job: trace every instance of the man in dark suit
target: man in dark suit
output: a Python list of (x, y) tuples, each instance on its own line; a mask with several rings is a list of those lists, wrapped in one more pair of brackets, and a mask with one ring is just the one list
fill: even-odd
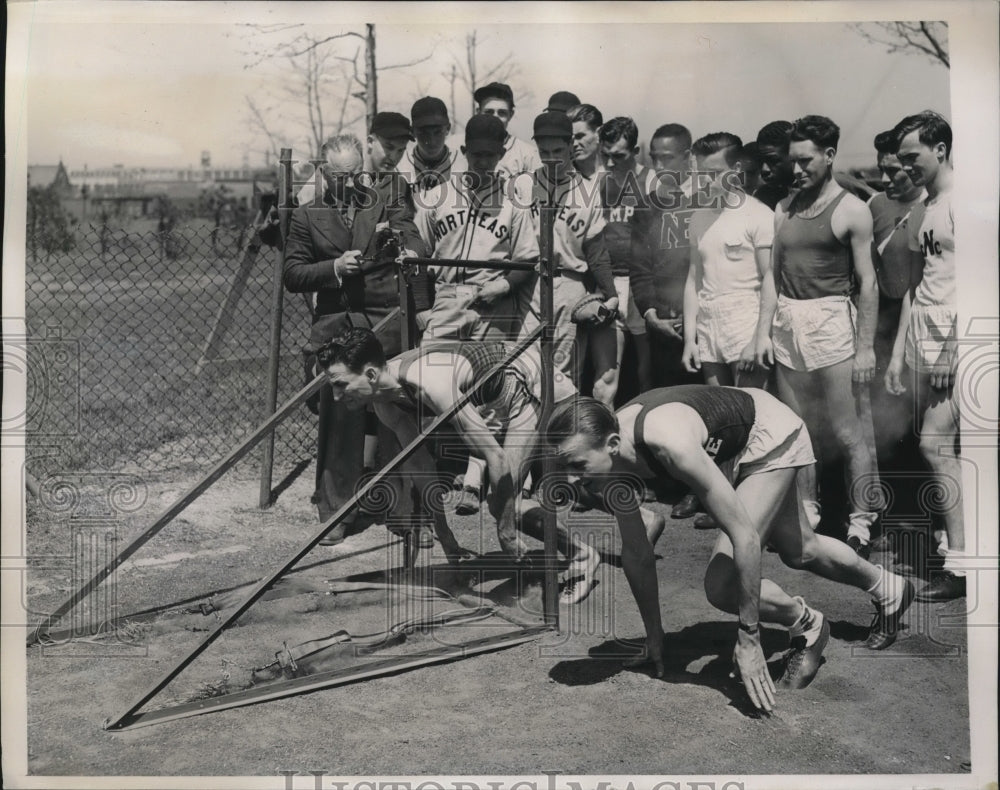
[[(373, 327), (399, 305), (392, 262), (400, 253), (399, 247), (381, 248), (389, 229), (400, 235), (403, 255), (424, 256), (427, 250), (413, 222), (414, 209), (408, 186), (397, 172), (363, 172), (364, 156), (361, 142), (352, 135), (338, 135), (327, 140), (321, 151), (324, 192), (322, 199), (304, 202), (293, 214), (286, 243), (284, 282), (288, 291), (317, 294), (308, 351), (313, 351), (351, 327)], [(320, 520), (327, 520), (354, 492), (363, 467), (364, 423), (333, 400), (329, 385), (320, 390), (316, 501)], [(375, 117), (369, 139), (377, 142), (381, 151), (413, 137), (408, 119), (398, 113), (380, 113)], [(402, 351), (399, 325), (392, 320), (378, 335), (389, 357)], [(343, 539), (352, 517), (327, 534), (324, 543), (329, 546)]]

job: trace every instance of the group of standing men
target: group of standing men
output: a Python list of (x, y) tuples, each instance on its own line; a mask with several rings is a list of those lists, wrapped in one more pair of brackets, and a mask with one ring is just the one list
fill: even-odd
[[(928, 111), (908, 117), (874, 139), (884, 190), (873, 197), (833, 172), (840, 129), (822, 115), (768, 123), (747, 146), (732, 132), (715, 132), (695, 140), (680, 123), (660, 126), (649, 141), (652, 168), (641, 165), (638, 128), (624, 115), (605, 121), (599, 109), (559, 92), (533, 121), (533, 146), (506, 131), (516, 107), (510, 86), (492, 82), (474, 92), (479, 112), (466, 123), (462, 145), (455, 144), (445, 104), (432, 96), (416, 101), (409, 117), (389, 112), (376, 114), (365, 144), (351, 135), (334, 136), (323, 145), (315, 188), (301, 190), (287, 239), (285, 282), (289, 290), (316, 294), (309, 352), (318, 354), (334, 385), (321, 390), (316, 500), (323, 521), (351, 496), (366, 464), (365, 422), (336, 402), (346, 392), (362, 392), (367, 402), (412, 400), (404, 374), (384, 362), (402, 352), (398, 321), (386, 320), (399, 305), (393, 263), (398, 256), (457, 260), (538, 261), (541, 206), (554, 205), (556, 368), (562, 385), (593, 391), (593, 402), (567, 397), (549, 437), (580, 470), (598, 462), (588, 448), (602, 446), (632, 471), (663, 473), (691, 485), (690, 510), (701, 497), (726, 536), (736, 569), (713, 562), (709, 597), (718, 607), (737, 612), (753, 636), (758, 612), (808, 635), (789, 684), (809, 682), (825, 642), (821, 615), (766, 587), (758, 596), (736, 594), (754, 579), (737, 529), (745, 505), (718, 494), (716, 476), (731, 488), (746, 482), (751, 438), (768, 432), (767, 418), (779, 423), (790, 445), (777, 452), (794, 475), (802, 526), (819, 523), (814, 464), (795, 425), (802, 421), (821, 460), (835, 447), (845, 462), (849, 503), (845, 542), (856, 561), (802, 533), (769, 532), (793, 478), (782, 477), (769, 513), (757, 512), (760, 543), (774, 542), (785, 561), (869, 591), (878, 610), (869, 647), (887, 647), (914, 593), (909, 583), (866, 562), (883, 501), (877, 469), (899, 466), (908, 436), (914, 436), (932, 475), (958, 480), (958, 415), (953, 395), (956, 338), (951, 129), (941, 115)], [(490, 353), (459, 352), (455, 343), (484, 344), (525, 339), (541, 322), (538, 276), (530, 272), (430, 266), (434, 301), (418, 316), (422, 347), (468, 369)], [(612, 410), (626, 377), (640, 390), (695, 384), (747, 388), (753, 399), (719, 401), (697, 391), (643, 401), (643, 417), (671, 403), (672, 429), (702, 438), (679, 454), (620, 425)], [(965, 595), (961, 500), (946, 507), (941, 540), (945, 571), (915, 595), (918, 601), (950, 600)], [(460, 505), (474, 512), (487, 485), (499, 486), (492, 446), (472, 443)], [(736, 656), (755, 702), (767, 709), (772, 694), (760, 672), (757, 648)], [(734, 439), (713, 436), (714, 419), (728, 410), (747, 426), (728, 454), (718, 452)], [(647, 512), (640, 530), (619, 518), (624, 538), (655, 541), (663, 525)], [(654, 660), (659, 619), (652, 614), (648, 597), (638, 595)], [(646, 557), (633, 548), (628, 580), (642, 587)], [(703, 453), (717, 470), (702, 479), (692, 472), (690, 453)], [(508, 509), (504, 507), (502, 545), (513, 551)], [(592, 585), (593, 561), (583, 559), (583, 596)], [(570, 441), (584, 411), (592, 428)], [(400, 436), (384, 429), (378, 440), (388, 450)], [(635, 375), (621, 376), (630, 343)], [(350, 526), (344, 522), (326, 537), (336, 543)], [(397, 244), (383, 247), (385, 229), (393, 230)], [(524, 475), (503, 482), (507, 497)]]

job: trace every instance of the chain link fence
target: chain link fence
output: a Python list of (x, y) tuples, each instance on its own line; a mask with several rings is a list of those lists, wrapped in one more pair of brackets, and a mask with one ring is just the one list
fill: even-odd
[[(80, 223), (60, 244), (28, 232), (26, 272), (27, 469), (34, 476), (79, 469), (154, 471), (195, 465), (204, 470), (222, 458), (265, 418), (273, 272), (277, 253), (266, 247), (254, 250), (249, 228), (217, 226), (195, 219), (165, 230), (154, 220), (136, 219), (124, 227)], [(301, 350), (310, 326), (310, 308), (302, 295), (285, 293), (279, 376), (279, 406), (305, 384)], [(304, 406), (276, 429), (274, 480), (278, 480), (315, 455), (316, 417)], [(240, 466), (259, 464), (260, 452), (253, 452)]]

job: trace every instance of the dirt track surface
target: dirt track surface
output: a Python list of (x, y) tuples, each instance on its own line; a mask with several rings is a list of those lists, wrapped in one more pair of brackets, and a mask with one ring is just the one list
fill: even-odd
[[(506, 650), (303, 695), (117, 733), (103, 731), (101, 721), (118, 714), (199, 642), (215, 616), (175, 611), (128, 629), (132, 643), (105, 639), (28, 649), (28, 759), (32, 775), (278, 775), (281, 770), (325, 770), (331, 775), (518, 774), (552, 771), (573, 774), (897, 774), (966, 772), (969, 753), (965, 600), (937, 606), (914, 604), (898, 643), (883, 654), (862, 647), (873, 609), (865, 593), (785, 568), (775, 554), (765, 554), (764, 573), (826, 614), (833, 628), (824, 666), (807, 690), (780, 692), (776, 714), (764, 719), (751, 714), (740, 687), (728, 678), (735, 619), (713, 609), (704, 598), (701, 577), (717, 532), (696, 530), (688, 520), (670, 521), (657, 547), (660, 596), (667, 638), (667, 673), (662, 680), (622, 668), (621, 660), (643, 637), (641, 622), (621, 569), (608, 562), (598, 571), (600, 582), (586, 603), (562, 610), (561, 630)], [(261, 579), (316, 531), (309, 468), (266, 512), (256, 509), (257, 480), (224, 478), (119, 569), (115, 585), (118, 615), (181, 601)], [(398, 618), (384, 590), (327, 596), (322, 587), (329, 579), (381, 580), (399, 566), (399, 541), (374, 524), (336, 547), (314, 549), (283, 589), (290, 594), (260, 602), (145, 708), (153, 709), (207, 695), (209, 689), (234, 688), (255, 668), (271, 663), (281, 646), (346, 630), (355, 636), (376, 633)], [(36, 614), (55, 606), (72, 592), (71, 535), (80, 522), (29, 501), (27, 602)], [(493, 603), (503, 615), (526, 622), (539, 621), (540, 587), (496, 575), (480, 583), (441, 572), (433, 583), (465, 591), (462, 603)], [(195, 478), (149, 479), (146, 504), (118, 523), (119, 546), (146, 527)], [(513, 630), (509, 621), (496, 617), (413, 637), (388, 655)], [(493, 553), (498, 549), (493, 524), (451, 517), (458, 539), (466, 548)], [(573, 522), (613, 559), (620, 547), (611, 518), (580, 515)], [(776, 663), (788, 646), (782, 629), (763, 629), (765, 654)], [(423, 553), (421, 563), (446, 571), (443, 557)]]

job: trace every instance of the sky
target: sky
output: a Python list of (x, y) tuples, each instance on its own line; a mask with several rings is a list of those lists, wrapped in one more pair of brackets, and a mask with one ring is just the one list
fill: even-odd
[[(765, 122), (813, 113), (831, 116), (843, 129), (839, 163), (843, 167), (872, 164), (871, 139), (906, 114), (930, 107), (950, 117), (949, 70), (919, 55), (891, 54), (864, 39), (844, 23), (661, 23), (619, 13), (617, 23), (594, 24), (538, 13), (540, 22), (509, 24), (489, 18), (452, 25), (414, 12), (401, 24), (379, 4), (349, 27), (328, 24), (342, 15), (318, 12), (318, 4), (282, 6), (277, 17), (271, 4), (226, 4), (220, 15), (187, 13), (188, 4), (120, 3), (111, 14), (83, 14), (75, 7), (42, 4), (27, 27), (26, 69), (27, 81), (19, 108), (25, 114), (27, 162), (52, 165), (61, 159), (70, 169), (116, 165), (156, 167), (197, 166), (202, 150), (210, 150), (214, 166), (263, 165), (263, 142), (249, 123), (246, 96), (269, 108), (267, 122), (294, 146), (296, 154), (309, 155), (294, 130), (302, 127), (303, 102), (273, 97), (294, 78), (284, 60), (250, 66), (257, 56), (304, 30), (317, 37), (363, 28), (362, 20), (375, 18), (379, 66), (430, 58), (410, 68), (385, 70), (379, 78), (379, 109), (405, 112), (421, 94), (450, 98), (445, 74), (456, 56), (464, 56), (464, 36), (477, 32), (481, 70), (511, 54), (517, 70), (511, 78), (517, 109), (510, 130), (528, 139), (532, 120), (555, 90), (569, 90), (601, 109), (605, 116), (632, 115), (644, 141), (660, 123), (681, 122), (698, 135), (725, 129), (750, 139)], [(247, 26), (250, 21), (301, 25), (287, 32), (260, 32)], [(327, 117), (334, 114), (342, 86), (330, 85)], [(456, 86), (461, 121), (467, 116), (468, 90)], [(358, 41), (352, 37), (337, 44), (339, 54), (352, 55)], [(362, 103), (350, 100), (348, 114), (362, 114)], [(531, 6), (517, 6), (521, 20), (530, 15)], [(350, 5), (356, 16), (366, 10), (361, 3)]]

